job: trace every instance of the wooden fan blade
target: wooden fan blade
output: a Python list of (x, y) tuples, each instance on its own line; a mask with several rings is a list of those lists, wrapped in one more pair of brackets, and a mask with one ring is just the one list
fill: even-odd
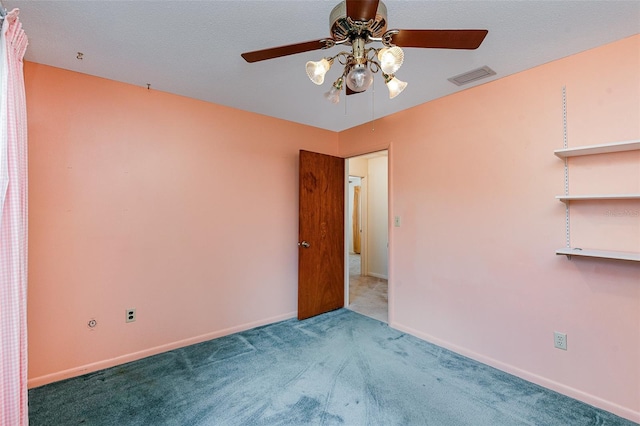
[(392, 36), (392, 44), (402, 47), (433, 48), (448, 49), (475, 49), (479, 47), (489, 30), (399, 30), (399, 33)]
[(325, 39), (310, 41), (299, 43), (260, 50), (242, 53), (241, 55), (247, 62), (251, 63), (260, 61), (270, 59), (321, 49), (327, 46)]
[(348, 17), (355, 21), (368, 21), (375, 18), (378, 7), (379, 0), (346, 0), (346, 13)]

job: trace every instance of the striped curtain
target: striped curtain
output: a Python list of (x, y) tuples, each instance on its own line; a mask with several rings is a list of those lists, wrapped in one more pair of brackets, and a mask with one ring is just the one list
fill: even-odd
[(6, 15), (2, 23), (0, 39), (0, 366), (0, 425), (23, 426), (28, 425), (27, 394), (27, 332), (26, 325), (27, 263), (27, 143), (26, 108), (23, 68), (22, 61), (28, 41), (18, 18), (18, 10), (14, 9)]

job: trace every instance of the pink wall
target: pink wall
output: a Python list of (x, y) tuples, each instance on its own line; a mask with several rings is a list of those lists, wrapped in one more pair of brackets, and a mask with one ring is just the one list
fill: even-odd
[[(390, 227), (390, 317), (392, 326), (631, 419), (640, 422), (640, 265), (631, 262), (598, 260), (569, 260), (553, 253), (565, 244), (564, 205), (553, 198), (563, 192), (563, 162), (552, 153), (563, 146), (562, 87), (566, 86), (568, 101), (568, 146), (615, 142), (640, 138), (640, 36), (634, 37), (445, 97), (377, 121), (372, 139), (371, 123), (340, 133), (340, 155), (351, 156), (390, 147), (390, 217), (401, 215), (402, 227)], [(636, 201), (572, 207), (572, 241), (585, 247), (640, 251), (640, 204)], [(602, 191), (640, 193), (640, 156), (637, 151), (582, 159), (571, 163), (571, 189), (577, 194)], [(567, 332), (568, 351), (553, 348), (553, 331)], [(618, 216), (606, 214), (610, 211), (627, 212)]]
[[(27, 62), (25, 69), (29, 125), (30, 187), (29, 291), (28, 308), (30, 386), (35, 386), (250, 327), (294, 316), (297, 308), (297, 166), (299, 148), (331, 154), (336, 152), (338, 134), (151, 90)], [(126, 308), (137, 308), (137, 322), (125, 324)], [(93, 331), (86, 325), (92, 317), (99, 323)]]

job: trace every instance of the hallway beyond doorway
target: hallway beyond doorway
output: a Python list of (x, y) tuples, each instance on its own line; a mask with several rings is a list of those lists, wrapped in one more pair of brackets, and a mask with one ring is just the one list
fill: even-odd
[(348, 308), (359, 313), (384, 322), (388, 322), (388, 281), (384, 279), (368, 276), (361, 276), (361, 259), (359, 254), (349, 253), (349, 304)]

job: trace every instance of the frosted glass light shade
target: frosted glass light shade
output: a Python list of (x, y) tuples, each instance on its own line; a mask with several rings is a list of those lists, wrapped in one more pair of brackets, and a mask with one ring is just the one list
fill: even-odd
[(335, 104), (339, 103), (340, 99), (340, 89), (338, 89), (334, 86), (332, 86), (332, 87), (329, 91), (324, 94), (325, 99), (326, 99), (332, 103)]
[(346, 79), (346, 83), (349, 89), (355, 92), (363, 92), (369, 88), (373, 80), (373, 74), (368, 67), (364, 64), (358, 64), (353, 66), (347, 75)]
[(343, 79), (341, 76), (332, 86), (330, 90), (328, 92), (324, 94), (325, 98), (331, 102), (331, 103), (335, 104), (339, 103), (340, 99), (340, 92), (342, 88), (343, 83)]
[(311, 61), (306, 63), (306, 70), (307, 74), (311, 81), (317, 85), (321, 85), (324, 81), (325, 75), (330, 68), (332, 63), (324, 58), (317, 62)]
[(385, 76), (385, 82), (389, 91), (389, 98), (392, 99), (401, 93), (406, 87), (408, 83), (399, 80), (394, 76)]
[(382, 71), (387, 74), (393, 74), (398, 71), (403, 63), (404, 57), (404, 53), (400, 47), (395, 46), (390, 48), (382, 48), (378, 53), (378, 58)]

